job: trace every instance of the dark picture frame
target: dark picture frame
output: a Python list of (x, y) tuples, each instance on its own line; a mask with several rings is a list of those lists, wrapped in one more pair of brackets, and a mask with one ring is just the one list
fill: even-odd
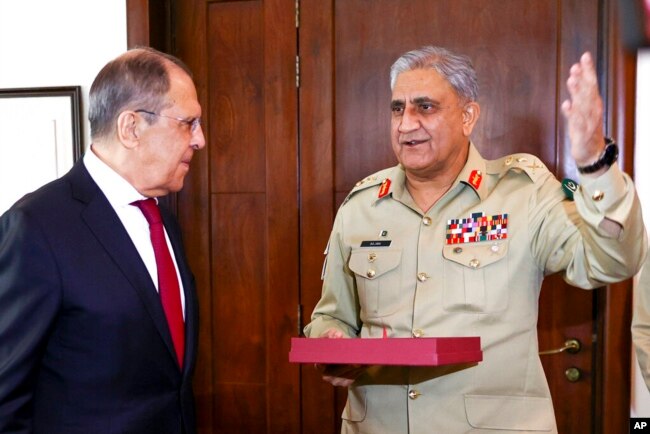
[(0, 198), (0, 214), (24, 194), (66, 173), (82, 155), (82, 92), (80, 86), (61, 86), (59, 87), (45, 87), (0, 89), (0, 173), (0, 184), (3, 194)]
[(73, 159), (76, 163), (82, 152), (82, 95), (80, 86), (61, 86), (59, 87), (14, 88), (12, 89), (0, 89), (0, 98), (18, 98), (67, 97), (70, 99), (71, 121), (71, 128), (73, 143)]

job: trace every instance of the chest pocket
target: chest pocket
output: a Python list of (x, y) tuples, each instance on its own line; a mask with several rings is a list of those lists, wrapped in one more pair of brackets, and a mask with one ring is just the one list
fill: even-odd
[(361, 307), (361, 314), (369, 318), (374, 318), (386, 316), (395, 312), (405, 300), (400, 295), (400, 274), (401, 250), (395, 249), (387, 250), (383, 249), (366, 249), (356, 249), (351, 252), (349, 267), (354, 273)]
[(509, 289), (508, 278), (509, 274), (507, 257), (508, 245), (508, 240), (498, 240), (500, 241), (449, 245), (445, 245), (443, 249), (444, 265), (444, 283), (443, 304), (445, 310), (486, 313), (493, 313), (503, 311), (508, 305), (508, 295)]

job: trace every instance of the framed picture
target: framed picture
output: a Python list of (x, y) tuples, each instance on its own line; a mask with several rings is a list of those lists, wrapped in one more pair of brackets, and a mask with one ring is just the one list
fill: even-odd
[(26, 88), (16, 89), (0, 89), (0, 214), (10, 207), (13, 203), (25, 194), (66, 173), (82, 153), (81, 86)]

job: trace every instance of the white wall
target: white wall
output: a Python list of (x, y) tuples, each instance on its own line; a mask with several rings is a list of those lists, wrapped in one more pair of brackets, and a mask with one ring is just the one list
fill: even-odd
[[(82, 86), (83, 149), (90, 144), (90, 128), (87, 119), (88, 93), (95, 75), (108, 61), (126, 50), (126, 0), (0, 0), (0, 89), (63, 86)], [(43, 143), (33, 129), (37, 113), (31, 112), (3, 116), (2, 131), (0, 138), (0, 155), (4, 180), (0, 186), (0, 213), (23, 194), (34, 189), (55, 177), (55, 172), (36, 169), (48, 165), (42, 149), (48, 145), (27, 145), (27, 135), (31, 133), (33, 139)], [(31, 161), (26, 168), (24, 161)], [(14, 182), (7, 183), (7, 178)]]
[[(0, 0), (0, 88), (63, 86), (82, 85), (84, 113), (87, 113), (87, 97), (89, 88), (95, 75), (107, 61), (126, 50), (126, 0)], [(89, 127), (86, 122), (84, 129), (86, 139), (84, 145), (88, 145)]]
[[(635, 165), (635, 181), (643, 208), (646, 227), (650, 229), (650, 171), (648, 171), (648, 163), (650, 163), (650, 49), (639, 51), (637, 67), (637, 95), (636, 118)], [(650, 417), (650, 395), (641, 375), (636, 359), (634, 357), (633, 362), (631, 409), (631, 417)]]

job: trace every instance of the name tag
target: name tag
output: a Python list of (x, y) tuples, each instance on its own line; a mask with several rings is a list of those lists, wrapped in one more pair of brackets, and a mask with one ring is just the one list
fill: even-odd
[(362, 241), (360, 247), (386, 247), (390, 246), (391, 242), (391, 240), (370, 240), (368, 241)]

